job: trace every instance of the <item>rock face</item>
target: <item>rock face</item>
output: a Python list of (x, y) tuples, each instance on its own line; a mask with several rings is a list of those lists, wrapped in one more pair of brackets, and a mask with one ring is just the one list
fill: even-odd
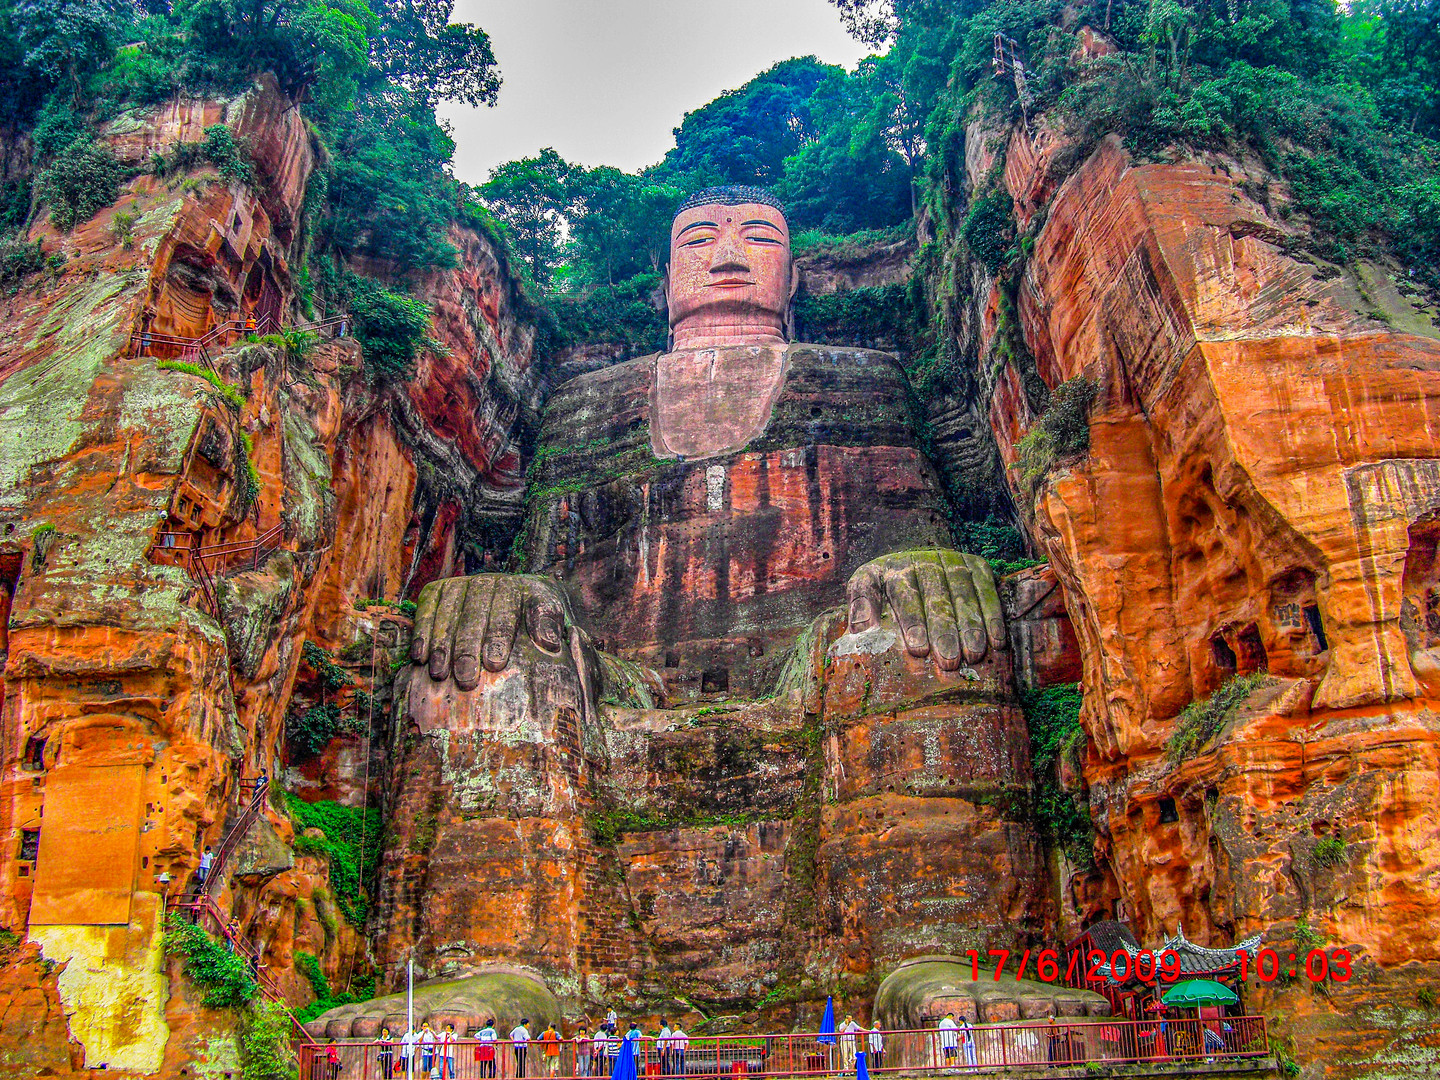
[[(1052, 191), (1042, 181), (1055, 146), (1014, 133), (1004, 175), (1023, 225), (1042, 202), (1047, 208), (1017, 286), (1014, 315), (1039, 376), (1052, 388), (1077, 377), (1098, 385), (1086, 455), (1052, 464), (1030, 502), (1017, 463), (1016, 440), (1037, 420), (1009, 360), (989, 400), (990, 424), (1029, 515), (1032, 535), (1058, 577), (1083, 657), (1088, 781), (1100, 855), (1142, 940), (1182, 924), (1188, 936), (1220, 947), (1257, 930), (1282, 953), (1304, 953), (1318, 941), (1353, 952), (1360, 976), (1318, 998), (1301, 989), (1261, 991), (1261, 1005), (1283, 1004), (1304, 1060), (1323, 1039), (1340, 1071), (1362, 1073), (1404, 1037), (1403, 1009), (1440, 959), (1437, 895), (1423, 884), (1440, 853), (1425, 805), (1434, 781), (1433, 583), (1440, 375), (1440, 331), (1379, 265), (1337, 268), (1290, 253), (1284, 186), (1253, 163), (1215, 158), (1141, 165), (1109, 138)], [(1246, 674), (1264, 675), (1181, 761), (1166, 751), (1185, 706)], [(1005, 333), (1003, 288), (996, 286), (980, 319), (984, 346)], [(975, 161), (970, 180), (980, 184), (986, 162)], [(1102, 889), (1092, 917), (1110, 905)]]
[[(383, 632), (355, 600), (399, 600), (433, 574), (478, 558), (491, 517), (518, 514), (520, 468), (515, 443), (535, 420), (542, 375), (531, 363), (533, 331), (515, 320), (510, 279), (486, 240), (457, 230), (458, 267), (427, 283), (436, 300), (433, 334), (449, 351), (425, 357), (404, 394), (367, 387), (354, 340), (324, 341), (303, 359), (265, 345), (211, 344), (216, 382), (156, 365), (181, 351), (170, 337), (194, 338), (229, 319), (286, 315), (294, 292), (289, 266), (315, 151), (294, 107), (266, 83), (230, 102), (176, 104), (106, 131), (120, 160), (142, 162), (223, 123), (251, 150), (262, 195), (204, 169), (190, 176), (136, 176), (113, 206), (64, 236), (37, 225), (47, 249), (69, 255), (63, 270), (42, 274), (6, 302), (0, 363), (0, 609), (7, 616), (1, 636), (0, 832), (0, 923), (26, 932), (60, 968), (57, 992), (74, 1042), (38, 1039), (10, 1056), (32, 1070), (80, 1067), (169, 1073), (203, 1052), (182, 985), (159, 951), (164, 900), (187, 896), (201, 850), (216, 845), (239, 810), (241, 777), (279, 776), (286, 712), (303, 702), (315, 673), (301, 671), (302, 642), (337, 654)], [(252, 834), (219, 895), (293, 1002), (308, 1000), (310, 983), (294, 968), (295, 951), (311, 952), (338, 988), (364, 963), (358, 932), (337, 916), (326, 858), (296, 855), (279, 793), (264, 807), (268, 847)], [(364, 793), (365, 748), (317, 794)], [(230, 544), (196, 573), (189, 549)], [(117, 244), (119, 213), (134, 215), (130, 239)]]

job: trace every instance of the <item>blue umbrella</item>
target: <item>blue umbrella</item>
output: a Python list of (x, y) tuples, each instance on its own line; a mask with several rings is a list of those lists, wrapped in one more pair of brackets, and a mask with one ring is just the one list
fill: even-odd
[(611, 1076), (612, 1080), (637, 1080), (637, 1073), (635, 1059), (634, 1047), (631, 1040), (624, 1040), (622, 1044), (621, 1052), (616, 1056)]
[(817, 1040), (818, 1044), (833, 1046), (837, 1043), (835, 1035), (836, 1030), (833, 1003), (833, 997), (827, 997), (827, 1002), (821, 1023)]
[[(870, 1077), (867, 1064), (867, 1054), (863, 1048), (856, 1053), (856, 1074), (857, 1080), (870, 1080)], [(863, 1039), (864, 1035), (859, 1036)]]

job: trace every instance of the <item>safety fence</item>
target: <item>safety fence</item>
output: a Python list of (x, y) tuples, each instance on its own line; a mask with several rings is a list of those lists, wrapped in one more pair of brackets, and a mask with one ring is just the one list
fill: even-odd
[(611, 1076), (615, 1054), (634, 1053), (640, 1077), (711, 1077), (756, 1074), (777, 1077), (855, 1075), (857, 1053), (865, 1053), (869, 1073), (962, 1072), (977, 1068), (1090, 1063), (1112, 1065), (1173, 1060), (1195, 1064), (1269, 1055), (1265, 1019), (1256, 1015), (1218, 1019), (1019, 1021), (962, 1028), (846, 1033), (828, 1037), (809, 1034), (686, 1037), (683, 1043), (646, 1036), (626, 1044), (619, 1039), (564, 1039), (546, 1044), (537, 1032), (528, 1044), (450, 1036), (448, 1032), (423, 1032), (410, 1057), (400, 1036), (323, 1040), (300, 1048), (300, 1080), (391, 1080), (403, 1076), (428, 1080), (512, 1080)]

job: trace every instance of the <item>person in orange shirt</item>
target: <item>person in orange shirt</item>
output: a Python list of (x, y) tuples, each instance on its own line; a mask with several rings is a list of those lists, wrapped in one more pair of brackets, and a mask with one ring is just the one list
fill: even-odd
[(541, 1043), (546, 1075), (551, 1077), (558, 1076), (561, 1057), (561, 1043), (553, 1023), (548, 1023), (540, 1038)]

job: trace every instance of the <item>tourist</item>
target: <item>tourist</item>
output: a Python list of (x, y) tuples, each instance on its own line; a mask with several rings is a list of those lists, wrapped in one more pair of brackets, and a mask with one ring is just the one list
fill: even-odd
[(876, 1019), (871, 1030), (868, 1035), (869, 1063), (871, 1069), (879, 1070), (883, 1068), (884, 1052), (884, 1038), (879, 1020)]
[(561, 1042), (553, 1023), (547, 1022), (546, 1026), (540, 1037), (545, 1076), (550, 1077), (559, 1076), (561, 1049)]
[(419, 1038), (413, 1027), (408, 1027), (401, 1040), (401, 1072), (408, 1077), (411, 1075), (412, 1070), (411, 1066), (415, 1048)]
[(576, 1077), (589, 1077), (591, 1062), (591, 1043), (586, 1025), (581, 1024), (577, 1030), (574, 1041), (575, 1051)]
[(947, 1067), (953, 1065), (953, 1059), (957, 1056), (958, 1048), (958, 1029), (953, 1012), (949, 1012), (939, 1023), (938, 1027), (940, 1043), (944, 1063)]
[(1053, 1013), (1049, 1016), (1046, 1028), (1046, 1037), (1048, 1052), (1048, 1061), (1052, 1063), (1060, 1063), (1068, 1061), (1069, 1056), (1066, 1044), (1065, 1033), (1056, 1023), (1056, 1018)]
[(429, 1022), (427, 1021), (422, 1024), (420, 1035), (418, 1040), (422, 1059), (422, 1072), (425, 1076), (429, 1076), (434, 1065), (436, 1036)]
[(612, 1032), (616, 1030), (618, 1022), (618, 1018), (616, 1012), (612, 1009), (607, 1011), (605, 1023), (608, 1029)]
[(856, 1064), (856, 1034), (861, 1030), (851, 1014), (847, 1013), (839, 1031), (839, 1041), (844, 1072), (854, 1072)]
[(609, 1061), (607, 1072), (614, 1069), (614, 1064), (622, 1049), (622, 1042), (616, 1023), (610, 1023), (607, 1038), (607, 1054)]
[(375, 1041), (378, 1048), (378, 1055), (379, 1073), (382, 1078), (387, 1078), (391, 1076), (394, 1070), (394, 1041), (388, 1027), (382, 1026), (381, 1030)]
[(969, 1067), (977, 1066), (976, 1051), (976, 1039), (975, 1030), (968, 1016), (962, 1017), (960, 1028), (960, 1039), (964, 1062)]
[(478, 1075), (482, 1078), (494, 1078), (496, 1074), (496, 1044), (498, 1036), (494, 1026), (496, 1022), (495, 1017), (489, 1017), (484, 1027), (476, 1033), (475, 1060), (478, 1064)]
[(213, 862), (214, 856), (212, 848), (207, 845), (199, 860), (199, 865), (197, 873), (197, 885), (203, 888), (208, 878)]
[(670, 1075), (669, 1057), (671, 1030), (667, 1020), (662, 1017), (660, 1021), (660, 1028), (657, 1036), (656, 1045), (658, 1053), (659, 1067), (662, 1075)]
[(337, 1046), (332, 1040), (326, 1047), (325, 1056), (327, 1080), (337, 1080), (341, 1069), (341, 1063)]
[(688, 1034), (684, 1032), (681, 1021), (678, 1017), (671, 1031), (670, 1044), (670, 1062), (672, 1073), (683, 1078), (687, 1075), (685, 1061), (689, 1038)]
[(444, 1063), (442, 1074), (442, 1080), (452, 1080), (455, 1076), (455, 1057), (456, 1035), (453, 1023), (447, 1023), (441, 1038), (441, 1053)]
[(512, 1029), (509, 1036), (511, 1042), (515, 1065), (515, 1078), (522, 1078), (526, 1076), (526, 1059), (530, 1037), (528, 1026), (528, 1018), (522, 1018), (519, 1024)]

